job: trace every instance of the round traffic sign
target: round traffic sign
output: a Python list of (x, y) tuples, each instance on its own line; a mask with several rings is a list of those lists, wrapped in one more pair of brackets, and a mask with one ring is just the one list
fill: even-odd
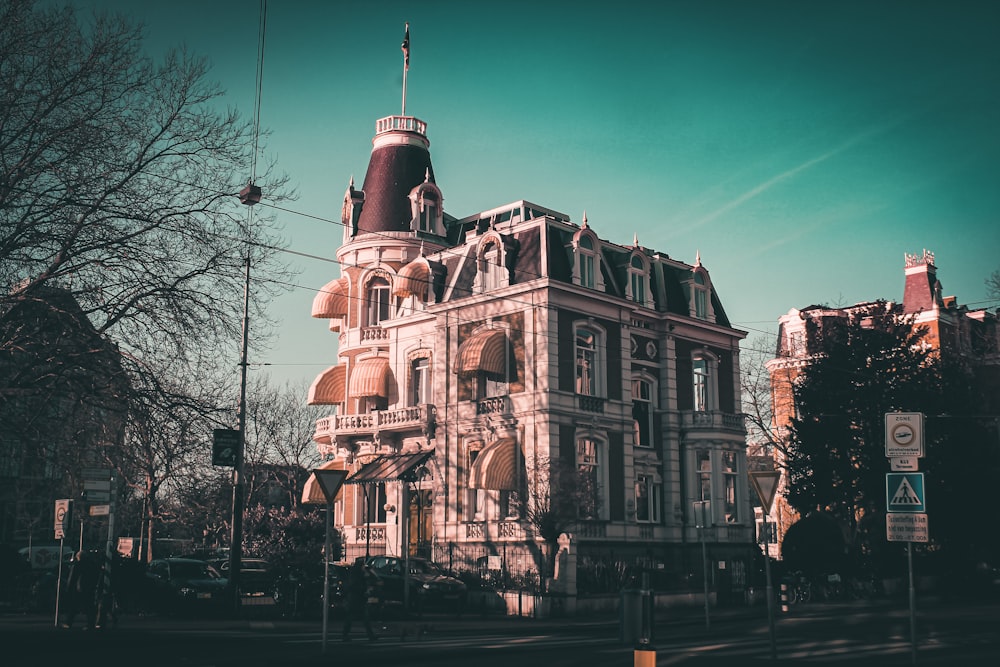
[(890, 431), (890, 435), (892, 442), (896, 445), (903, 447), (908, 447), (913, 445), (916, 441), (914, 428), (909, 424), (904, 422), (893, 426)]

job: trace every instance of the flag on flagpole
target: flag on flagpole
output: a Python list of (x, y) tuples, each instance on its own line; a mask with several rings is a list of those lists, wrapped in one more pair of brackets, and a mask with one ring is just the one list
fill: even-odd
[(410, 51), (409, 25), (407, 22), (406, 25), (404, 39), (401, 45), (401, 48), (404, 55), (404, 69), (409, 70)]

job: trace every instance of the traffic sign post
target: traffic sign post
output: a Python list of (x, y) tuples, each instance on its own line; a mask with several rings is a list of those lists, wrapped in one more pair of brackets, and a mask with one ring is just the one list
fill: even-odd
[(924, 415), (920, 413), (909, 413), (896, 412), (885, 414), (885, 450), (892, 472), (886, 474), (886, 531), (888, 541), (907, 541), (911, 645), (912, 662), (916, 664), (915, 588), (912, 557), (914, 541), (926, 543), (929, 539), (923, 473), (917, 472), (919, 458), (924, 457)]
[[(763, 510), (764, 534), (769, 532), (767, 520), (780, 479), (780, 471), (772, 470), (768, 471), (749, 471), (750, 481), (758, 496)], [(774, 600), (769, 551), (769, 540), (764, 542), (765, 552), (766, 591), (771, 654), (772, 660), (777, 660), (774, 614)]]
[(212, 463), (215, 466), (228, 467), (236, 467), (236, 457), (240, 442), (240, 431), (233, 429), (213, 429), (213, 438)]

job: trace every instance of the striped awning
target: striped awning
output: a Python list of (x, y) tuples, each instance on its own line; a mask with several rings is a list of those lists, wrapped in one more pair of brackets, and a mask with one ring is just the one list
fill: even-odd
[(312, 309), (312, 318), (341, 318), (346, 316), (348, 312), (348, 297), (349, 283), (347, 277), (340, 277), (326, 284), (314, 298)]
[(345, 480), (344, 484), (370, 484), (382, 482), (407, 481), (417, 481), (417, 469), (429, 459), (434, 452), (428, 451), (416, 453), (387, 456), (381, 456), (363, 465), (361, 469)]
[(401, 268), (395, 279), (393, 295), (399, 297), (406, 297), (412, 294), (426, 303), (431, 279), (430, 266), (426, 259), (419, 258)]
[(390, 384), (393, 378), (388, 357), (374, 357), (359, 361), (355, 365), (350, 375), (349, 387), (348, 391), (351, 398), (370, 397), (388, 397)]
[(307, 401), (307, 405), (332, 405), (344, 403), (346, 398), (345, 388), (346, 380), (346, 365), (338, 364), (323, 371), (313, 382), (309, 389)]
[[(326, 504), (326, 499), (321, 486), (314, 473), (311, 473), (303, 487), (302, 504), (317, 504), (322, 505)], [(345, 470), (345, 461), (338, 461), (332, 460), (324, 463), (317, 468), (320, 470)], [(338, 492), (335, 501), (341, 501), (344, 492), (342, 486)]]
[(469, 484), (471, 488), (518, 491), (522, 489), (525, 477), (524, 458), (520, 447), (514, 438), (503, 438), (483, 449), (476, 458), (472, 466)]
[(454, 370), (460, 374), (466, 374), (482, 372), (500, 379), (507, 378), (513, 374), (515, 361), (511, 358), (507, 335), (503, 329), (488, 329), (475, 334), (460, 345)]

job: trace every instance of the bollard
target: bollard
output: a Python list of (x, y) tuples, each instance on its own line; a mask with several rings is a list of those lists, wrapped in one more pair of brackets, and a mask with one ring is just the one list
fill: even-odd
[(641, 643), (634, 648), (634, 667), (656, 667), (656, 649), (650, 644)]
[(789, 609), (788, 585), (785, 583), (780, 584), (780, 589), (781, 609), (782, 613), (788, 613)]

